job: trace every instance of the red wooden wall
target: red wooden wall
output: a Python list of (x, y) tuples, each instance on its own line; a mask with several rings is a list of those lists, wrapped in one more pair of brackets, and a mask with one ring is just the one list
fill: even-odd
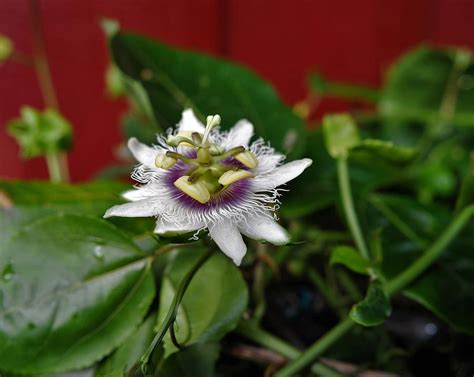
[[(125, 104), (111, 101), (104, 93), (104, 73), (108, 60), (104, 38), (97, 21), (103, 16), (118, 19), (124, 29), (130, 29), (150, 35), (168, 43), (228, 57), (252, 68), (271, 81), (289, 104), (305, 97), (305, 75), (312, 68), (316, 68), (332, 79), (375, 85), (380, 83), (384, 70), (390, 61), (405, 50), (423, 42), (461, 45), (474, 49), (474, 0), (468, 0), (266, 0), (41, 0), (40, 4), (45, 25), (44, 29), (47, 51), (62, 113), (74, 124), (75, 146), (70, 155), (70, 165), (73, 181), (83, 180), (114, 159), (113, 148), (120, 140), (118, 121)], [(4, 126), (7, 120), (16, 116), (21, 105), (43, 106), (36, 79), (32, 69), (8, 62), (0, 66), (0, 178), (45, 178), (47, 174), (43, 160), (20, 161), (14, 140), (6, 135)], [(27, 0), (0, 0), (0, 32), (12, 38), (18, 49), (31, 52), (31, 28)], [(329, 102), (325, 109), (335, 108)]]

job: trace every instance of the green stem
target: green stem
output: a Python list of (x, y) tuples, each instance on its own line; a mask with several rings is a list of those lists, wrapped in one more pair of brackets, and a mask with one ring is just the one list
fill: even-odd
[(170, 327), (174, 323), (180, 304), (189, 285), (194, 276), (203, 264), (209, 259), (213, 252), (212, 249), (202, 255), (181, 282), (179, 287), (175, 295), (169, 310), (160, 328), (149, 347), (140, 360), (143, 369), (145, 368), (144, 372), (146, 376), (146, 369), (149, 363), (150, 357), (161, 343), (163, 339)]
[(262, 329), (253, 321), (243, 320), (239, 324), (235, 331), (246, 338), (253, 341), (258, 344), (266, 347), (272, 350), (289, 359), (295, 359), (301, 355), (301, 351), (281, 339), (266, 331)]
[(381, 213), (404, 235), (410, 240), (414, 242), (418, 246), (422, 248), (426, 247), (426, 241), (420, 237), (389, 207), (381, 200), (375, 195), (369, 198), (369, 202)]
[(356, 213), (354, 207), (350, 184), (347, 160), (344, 156), (337, 159), (337, 169), (339, 186), (343, 208), (345, 213), (346, 220), (353, 237), (358, 250), (365, 259), (369, 259), (369, 255), (367, 247), (362, 234)]
[[(47, 57), (43, 34), (43, 26), (40, 5), (38, 0), (29, 0), (29, 5), (31, 16), (33, 50), (34, 50), (33, 62), (40, 89), (42, 94), (45, 106), (58, 111), (58, 102)], [(62, 153), (52, 155), (47, 155), (46, 159), (51, 182), (67, 182), (69, 179), (69, 173), (66, 154)]]
[(437, 240), (432, 245), (428, 250), (406, 269), (392, 280), (387, 283), (386, 288), (387, 294), (392, 295), (405, 287), (411, 283), (430, 266), (438, 259), (446, 247), (467, 223), (474, 214), (474, 205), (470, 205), (463, 210), (450, 224)]
[(334, 82), (327, 82), (327, 85), (323, 93), (324, 95), (329, 96), (341, 97), (349, 99), (355, 99), (362, 100), (366, 101), (370, 103), (375, 103), (379, 100), (380, 96), (380, 92), (376, 89), (370, 88), (368, 87), (350, 84)]
[(318, 271), (312, 267), (308, 267), (307, 272), (306, 271), (308, 277), (318, 289), (319, 293), (323, 296), (327, 303), (341, 318), (345, 315), (343, 303), (339, 299), (337, 293), (328, 285)]
[(360, 291), (356, 284), (346, 272), (346, 271), (341, 269), (336, 271), (336, 274), (339, 282), (343, 288), (349, 295), (351, 299), (355, 302), (356, 302), (360, 301), (363, 297), (363, 296)]
[(58, 154), (48, 154), (47, 156), (46, 154), (46, 159), (50, 181), (55, 183), (62, 182), (61, 165)]
[(344, 335), (356, 324), (349, 318), (347, 318), (334, 327), (328, 332), (291, 362), (289, 363), (274, 375), (276, 377), (292, 377), (296, 375), (298, 371), (299, 371), (309, 364), (316, 358), (326, 351), (330, 346)]

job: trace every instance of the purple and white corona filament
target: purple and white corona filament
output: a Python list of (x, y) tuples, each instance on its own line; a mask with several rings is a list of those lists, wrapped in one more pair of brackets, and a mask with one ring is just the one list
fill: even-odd
[(297, 177), (313, 162), (309, 158), (282, 164), (285, 156), (276, 152), (261, 138), (250, 144), (253, 133), (253, 125), (246, 120), (241, 120), (228, 132), (219, 131), (220, 116), (208, 116), (206, 127), (197, 119), (191, 109), (183, 111), (182, 118), (175, 131), (169, 131), (167, 135), (158, 137), (158, 144), (150, 148), (133, 138), (127, 143), (134, 157), (140, 162), (132, 174), (132, 178), (141, 184), (123, 196), (131, 202), (110, 208), (104, 216), (141, 217), (153, 216), (157, 218), (155, 233), (160, 234), (198, 232), (207, 228), (212, 238), (223, 252), (239, 265), (247, 250), (241, 234), (253, 239), (266, 241), (275, 244), (287, 244), (289, 240), (286, 230), (275, 221), (274, 214), (279, 204), (277, 187)]

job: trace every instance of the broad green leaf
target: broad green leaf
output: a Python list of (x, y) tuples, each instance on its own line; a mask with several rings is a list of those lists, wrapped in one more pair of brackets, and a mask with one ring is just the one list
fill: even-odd
[[(105, 221), (97, 219), (68, 214), (44, 217), (17, 228), (0, 246), (0, 270), (2, 274), (0, 281), (0, 367), (3, 371), (24, 374), (56, 373), (87, 367), (107, 355), (127, 338), (144, 317), (154, 296), (154, 280), (150, 269), (151, 261), (130, 240)], [(2, 210), (1, 217), (8, 216), (8, 210)]]
[(474, 87), (472, 83), (474, 79), (474, 65), (469, 51), (458, 49), (437, 49), (424, 46), (409, 52), (391, 67), (379, 104), (379, 111), (386, 117), (430, 123), (452, 120), (456, 124), (474, 126)]
[[(44, 216), (56, 213), (67, 213), (92, 215), (102, 217), (106, 210), (114, 205), (123, 203), (122, 193), (132, 188), (129, 184), (110, 181), (97, 181), (88, 183), (72, 185), (37, 181), (8, 181), (0, 180), (0, 188), (11, 200), (14, 204), (16, 215), (19, 219), (25, 216), (30, 217)], [(142, 234), (152, 231), (154, 226), (152, 218), (131, 219), (127, 218), (110, 218), (109, 221), (131, 234)]]
[(15, 206), (28, 207), (39, 207), (46, 210), (51, 210), (102, 216), (108, 208), (114, 205), (119, 204), (124, 202), (120, 195), (125, 191), (130, 189), (130, 185), (124, 183), (108, 181), (98, 181), (89, 183), (73, 185), (35, 181), (12, 181), (0, 180), (0, 190), (6, 193)]
[(323, 120), (323, 129), (326, 147), (330, 155), (334, 158), (347, 157), (350, 149), (359, 144), (360, 142), (358, 130), (354, 120), (349, 114), (335, 114), (325, 116)]
[(153, 339), (154, 335), (153, 329), (155, 322), (155, 318), (151, 315), (140, 325), (136, 331), (132, 333), (116, 351), (96, 368), (94, 375), (96, 377), (123, 377), (125, 372), (129, 370), (140, 358), (144, 353)]
[(362, 274), (368, 274), (368, 269), (370, 268), (370, 264), (368, 260), (364, 258), (359, 254), (355, 248), (348, 246), (338, 246), (332, 250), (330, 260), (331, 265), (337, 264), (341, 264), (353, 271)]
[(132, 137), (136, 138), (143, 143), (148, 144), (156, 144), (157, 140), (157, 130), (155, 126), (150, 124), (143, 118), (135, 114), (127, 114), (122, 120), (122, 130), (124, 135), (127, 140)]
[(303, 122), (279, 98), (272, 87), (255, 74), (245, 68), (232, 63), (202, 54), (175, 49), (142, 36), (125, 33), (119, 33), (111, 39), (112, 55), (118, 67), (127, 75), (141, 83), (146, 90), (154, 111), (157, 122), (161, 129), (173, 128), (179, 120), (183, 109), (191, 107), (203, 121), (208, 114), (220, 114), (222, 118), (222, 127), (226, 129), (232, 127), (239, 119), (246, 118), (254, 124), (256, 134), (271, 142), (272, 146), (294, 158), (301, 156), (304, 152), (305, 134)]
[(72, 142), (72, 128), (68, 121), (55, 110), (49, 109), (41, 112), (31, 107), (25, 106), (21, 108), (21, 117), (13, 120), (8, 124), (8, 131), (17, 141), (20, 147), (23, 158), (30, 158), (42, 155), (53, 154), (70, 149)]
[[(217, 341), (236, 326), (247, 304), (248, 297), (247, 288), (238, 268), (220, 252), (216, 252), (200, 269), (196, 274), (187, 289), (180, 307), (175, 325), (177, 340), (184, 345)], [(162, 323), (169, 309), (179, 284), (204, 251), (195, 249), (180, 249), (175, 251), (175, 255), (166, 268), (163, 279), (160, 295), (160, 304), (157, 321), (158, 326)], [(168, 334), (164, 341), (166, 353), (170, 354), (176, 350)]]
[(375, 160), (383, 160), (389, 163), (400, 164), (406, 164), (413, 160), (416, 155), (416, 150), (413, 148), (405, 147), (396, 145), (392, 142), (374, 139), (365, 139), (350, 149), (350, 155), (355, 158), (362, 159), (369, 162), (378, 162)]
[(193, 345), (168, 357), (165, 361), (160, 370), (155, 373), (155, 377), (211, 377), (215, 376), (214, 368), (219, 355), (219, 345), (215, 343), (202, 343)]
[(350, 312), (350, 316), (353, 321), (361, 325), (369, 327), (378, 325), (384, 322), (391, 314), (391, 305), (388, 297), (380, 284), (376, 282), (372, 282), (369, 286), (366, 296), (362, 301), (355, 305), (353, 307)]

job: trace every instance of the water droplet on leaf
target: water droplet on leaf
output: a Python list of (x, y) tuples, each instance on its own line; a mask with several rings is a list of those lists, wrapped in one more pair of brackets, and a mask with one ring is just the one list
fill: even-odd
[(94, 251), (93, 253), (95, 258), (101, 261), (104, 259), (104, 255), (102, 250), (102, 246), (98, 245), (96, 247), (95, 245)]

